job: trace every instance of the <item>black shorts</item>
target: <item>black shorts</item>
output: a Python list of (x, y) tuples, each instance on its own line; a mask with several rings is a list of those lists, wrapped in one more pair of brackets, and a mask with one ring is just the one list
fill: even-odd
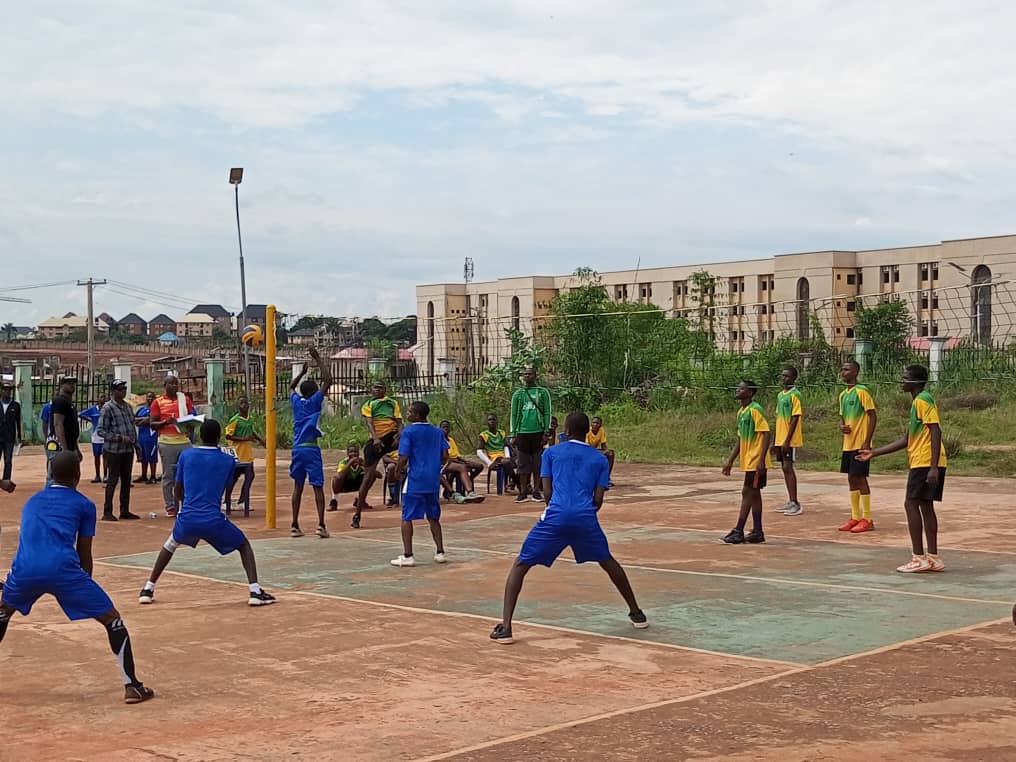
[[(342, 484), (340, 491), (340, 493), (345, 493), (358, 492), (363, 482), (363, 472), (355, 476), (347, 475)], [(339, 476), (338, 472), (335, 476)]]
[(788, 462), (792, 463), (796, 462), (797, 448), (791, 447), (774, 446), (772, 449), (772, 455), (774, 460), (781, 463)]
[(543, 448), (544, 435), (541, 431), (537, 433), (520, 433), (516, 435), (515, 442), (516, 449), (520, 452), (531, 456), (535, 456), (541, 453)]
[(870, 473), (870, 462), (863, 462), (856, 459), (856, 455), (861, 451), (853, 450), (851, 451), (843, 451), (841, 459), (841, 465), (840, 472), (846, 474), (853, 476), (860, 476), (867, 477)]
[(381, 437), (381, 445), (379, 446), (372, 440), (368, 441), (364, 447), (363, 451), (365, 464), (368, 467), (376, 466), (386, 454), (393, 452), (396, 448), (395, 442), (396, 432), (392, 431)]
[(933, 487), (927, 483), (927, 476), (930, 468), (924, 467), (910, 469), (906, 489), (906, 496), (907, 500), (929, 501), (940, 502), (943, 497), (943, 491), (946, 472), (945, 468), (939, 468), (939, 479), (937, 485)]
[(752, 471), (744, 472), (744, 487), (752, 489), (764, 489), (767, 485), (767, 470), (763, 470), (759, 471)]

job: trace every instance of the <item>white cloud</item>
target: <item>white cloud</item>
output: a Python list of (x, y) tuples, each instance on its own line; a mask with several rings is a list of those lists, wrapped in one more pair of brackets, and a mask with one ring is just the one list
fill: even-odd
[[(1016, 6), (997, 2), (777, 0), (758, 2), (679, 3), (672, 0), (508, 0), (495, 4), (366, 0), (147, 4), (125, 0), (95, 0), (86, 14), (74, 3), (13, 4), (0, 34), (0, 108), (13, 138), (0, 147), (0, 242), (18, 252), (26, 281), (47, 279), (54, 266), (75, 276), (129, 270), (129, 282), (146, 282), (152, 259), (201, 264), (192, 292), (220, 286), (223, 301), (236, 301), (234, 234), (225, 170), (239, 162), (249, 171), (241, 192), (251, 291), (300, 311), (401, 312), (413, 310), (412, 283), (457, 278), (462, 256), (475, 256), (483, 277), (526, 270), (567, 271), (581, 259), (599, 267), (624, 266), (639, 253), (654, 263), (765, 254), (774, 249), (845, 247), (878, 229), (880, 245), (1005, 232), (1015, 193), (1008, 180), (1016, 166), (1016, 58), (1009, 37), (1016, 24)], [(388, 124), (374, 96), (401, 100), (419, 118), (408, 125)], [(465, 104), (487, 116), (467, 123), (452, 113)], [(55, 300), (40, 294), (38, 311), (56, 310)], [(356, 130), (383, 132), (366, 144)], [(388, 129), (422, 132), (394, 140)], [(373, 273), (387, 265), (383, 288)], [(443, 139), (428, 143), (427, 127)], [(121, 133), (124, 147), (108, 151)]]

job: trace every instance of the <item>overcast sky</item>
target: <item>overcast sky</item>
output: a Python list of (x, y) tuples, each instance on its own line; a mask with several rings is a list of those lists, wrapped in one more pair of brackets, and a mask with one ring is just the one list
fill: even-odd
[[(194, 300), (239, 307), (239, 280), (230, 165), (246, 167), (241, 198), (249, 302), (274, 302), (286, 312), (396, 316), (415, 311), (415, 283), (460, 280), (463, 256), (474, 257), (478, 280), (516, 274), (569, 272), (581, 264), (604, 270), (753, 257), (798, 250), (877, 247), (1016, 232), (1016, 45), (1016, 2), (897, 0), (892, 2), (612, 0), (288, 0), (181, 0), (158, 4), (129, 0), (41, 1), (8, 4), (0, 37), (0, 251), (5, 259), (1, 287), (99, 276), (178, 295), (143, 299), (124, 286), (97, 290), (97, 311), (179, 314)], [(32, 324), (52, 314), (84, 309), (84, 289), (65, 286), (23, 292), (32, 305), (0, 304), (0, 323)]]

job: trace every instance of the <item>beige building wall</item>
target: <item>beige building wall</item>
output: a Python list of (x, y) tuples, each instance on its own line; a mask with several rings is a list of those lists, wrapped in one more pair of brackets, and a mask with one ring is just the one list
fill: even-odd
[[(655, 304), (669, 316), (702, 319), (712, 326), (718, 348), (744, 352), (783, 335), (812, 336), (811, 315), (817, 315), (822, 330), (833, 346), (851, 347), (854, 340), (854, 322), (859, 298), (870, 304), (880, 299), (906, 300), (915, 320), (914, 336), (972, 337), (999, 342), (1016, 338), (1009, 283), (1016, 278), (1016, 235), (944, 241), (936, 244), (858, 251), (835, 250), (781, 254), (761, 259), (606, 272), (599, 275), (607, 294), (616, 301)], [(511, 326), (537, 338), (555, 296), (579, 283), (573, 275), (513, 277), (484, 282), (418, 285), (417, 310), (421, 325), (417, 361), (422, 373), (434, 373), (437, 358), (454, 358), (458, 367), (480, 369), (504, 360), (511, 348), (504, 331)], [(706, 270), (716, 281), (713, 295), (696, 293), (694, 273)]]

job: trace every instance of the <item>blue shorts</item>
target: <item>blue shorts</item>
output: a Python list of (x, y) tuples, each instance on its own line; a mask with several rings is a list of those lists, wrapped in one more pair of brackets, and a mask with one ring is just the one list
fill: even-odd
[(312, 485), (320, 487), (324, 485), (324, 477), (323, 462), (320, 448), (316, 446), (306, 446), (297, 446), (292, 449), (290, 469), (290, 476), (297, 484), (302, 486), (306, 480)]
[(19, 580), (12, 574), (8, 576), (3, 588), (2, 599), (4, 604), (12, 607), (25, 616), (29, 614), (34, 603), (44, 594), (52, 594), (56, 599), (69, 620), (76, 620), (99, 617), (115, 607), (106, 592), (86, 573), (79, 568), (61, 574), (55, 577), (42, 579)]
[(531, 529), (522, 546), (518, 558), (521, 563), (529, 565), (542, 565), (550, 567), (566, 547), (571, 547), (577, 563), (607, 561), (611, 556), (607, 541), (596, 517), (581, 522), (561, 525), (549, 524), (541, 519)]
[(93, 456), (101, 456), (103, 452), (104, 443), (96, 443), (92, 442), (92, 448)]
[(244, 545), (247, 539), (243, 532), (223, 515), (219, 514), (218, 518), (212, 517), (208, 518), (188, 519), (185, 513), (181, 513), (175, 520), (172, 532), (173, 538), (179, 544), (195, 547), (199, 541), (204, 541), (222, 555), (228, 554), (237, 550)]
[(152, 438), (141, 438), (138, 440), (139, 462), (147, 464), (153, 464), (158, 462), (158, 440), (156, 436)]
[(409, 521), (417, 520), (426, 518), (430, 520), (439, 520), (441, 515), (440, 498), (440, 492), (433, 493), (403, 493), (402, 498), (402, 521)]

